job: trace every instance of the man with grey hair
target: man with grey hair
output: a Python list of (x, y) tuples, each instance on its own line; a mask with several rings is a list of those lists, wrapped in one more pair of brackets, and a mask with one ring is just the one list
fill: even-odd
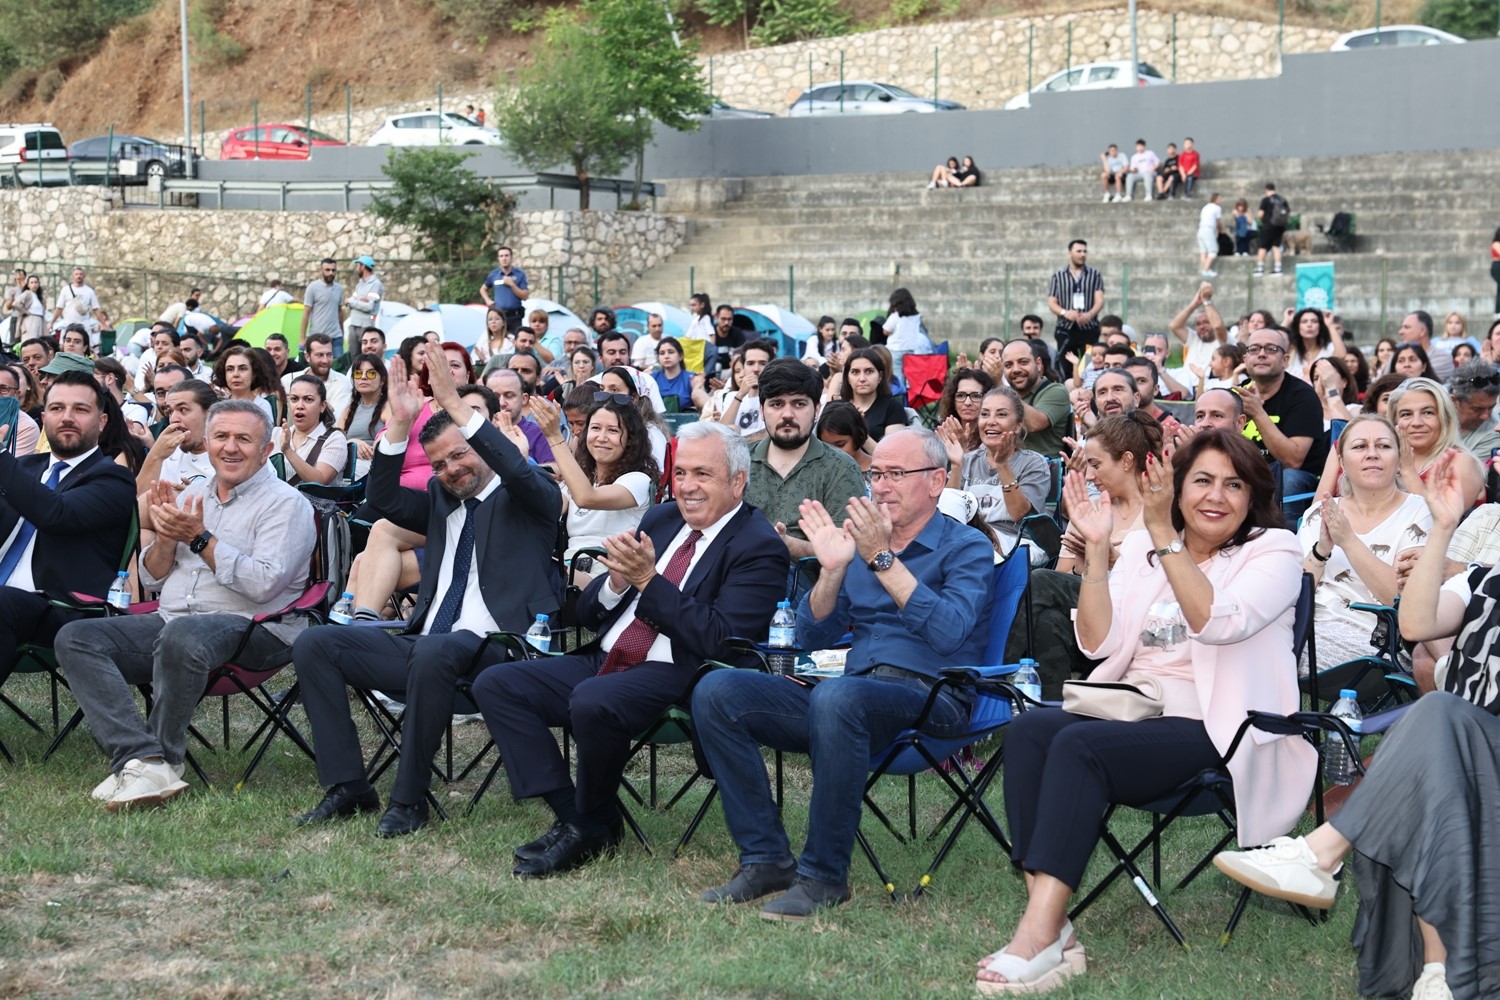
[[(638, 528), (606, 538), (600, 563), (610, 571), (595, 578), (578, 599), (578, 621), (598, 638), (577, 652), (545, 661), (520, 661), (493, 667), (477, 678), (472, 692), (501, 755), (515, 798), (541, 797), (557, 818), (550, 830), (515, 851), (517, 877), (539, 878), (573, 869), (618, 844), (622, 827), (615, 796), (634, 739), (666, 709), (685, 698), (704, 660), (724, 658), (730, 636), (763, 639), (786, 580), (789, 558), (770, 523), (743, 499), (749, 468), (749, 451), (737, 432), (716, 422), (699, 421), (680, 430), (674, 470), (675, 502), (648, 510)], [(577, 762), (576, 785), (551, 731), (564, 725), (572, 728)]]
[(1494, 449), (1500, 448), (1500, 431), (1496, 430), (1495, 406), (1500, 397), (1500, 369), (1486, 361), (1475, 360), (1456, 369), (1447, 386), (1457, 409), (1459, 424), (1459, 444), (1482, 463), (1488, 462)]
[[(299, 618), (251, 626), (253, 616), (279, 611), (294, 601), (306, 587), (316, 532), (309, 500), (277, 477), (267, 461), (273, 449), (271, 424), (263, 408), (251, 401), (225, 400), (212, 405), (207, 418), (207, 448), (214, 475), (184, 488), (159, 480), (148, 499), (149, 516), (141, 525), (140, 579), (146, 590), (160, 592), (160, 607), (151, 613), (74, 621), (59, 631), (54, 644), (58, 663), (94, 735), (111, 756), (111, 773), (92, 792), (111, 812), (161, 804), (188, 787), (182, 779), (188, 726), (205, 689), (206, 676), (238, 651), (235, 663), (247, 669), (269, 669), (290, 660), (290, 643), (304, 624)], [(154, 701), (145, 720), (136, 708), (133, 687), (150, 683)]]
[[(848, 872), (871, 753), (911, 727), (932, 700), (926, 731), (939, 739), (957, 734), (967, 725), (971, 700), (965, 690), (945, 689), (932, 699), (932, 688), (944, 667), (981, 662), (992, 606), (993, 546), (980, 532), (940, 513), (937, 504), (947, 482), (947, 450), (930, 430), (902, 429), (887, 434), (877, 446), (867, 474), (872, 496), (851, 498), (842, 527), (817, 500), (803, 501), (800, 525), (820, 564), (819, 579), (797, 609), (797, 647), (816, 650), (834, 645), (852, 623), (853, 639), (842, 677), (825, 680), (813, 689), (754, 671), (712, 671), (697, 684), (691, 702), (696, 734), (717, 782), (727, 824), (739, 847), (739, 869), (730, 881), (701, 894), (704, 902), (747, 902), (781, 891), (760, 912), (768, 920), (801, 920), (849, 899)], [(799, 860), (794, 856), (767, 781), (762, 745), (811, 755), (813, 779), (807, 838)]]

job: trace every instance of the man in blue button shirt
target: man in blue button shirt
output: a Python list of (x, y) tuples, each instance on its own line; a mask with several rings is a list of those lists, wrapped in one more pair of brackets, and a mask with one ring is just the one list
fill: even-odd
[(515, 335), (522, 325), (525, 310), (523, 303), (531, 294), (525, 272), (512, 264), (514, 251), (508, 245), (497, 248), (497, 267), (489, 273), (481, 289), (481, 295), (486, 305), (498, 309), (505, 318), (508, 331), (511, 335)]
[[(849, 628), (854, 633), (843, 676), (809, 688), (798, 680), (743, 670), (714, 670), (700, 681), (691, 700), (696, 733), (720, 791), (727, 824), (740, 849), (739, 869), (730, 882), (702, 893), (704, 902), (745, 902), (786, 890), (762, 908), (763, 918), (795, 921), (849, 899), (847, 875), (871, 755), (914, 724), (942, 667), (977, 664), (985, 644), (992, 601), (993, 548), (980, 532), (938, 513), (948, 465), (945, 448), (929, 430), (905, 429), (888, 434), (876, 448), (869, 474), (873, 497), (850, 499), (842, 528), (816, 500), (802, 503), (800, 525), (821, 564), (819, 580), (798, 608), (797, 642), (802, 649), (832, 647)], [(814, 781), (806, 842), (800, 859), (794, 858), (769, 787), (760, 745), (811, 755)], [(962, 693), (939, 695), (926, 730), (936, 736), (952, 736), (966, 726), (970, 706)]]

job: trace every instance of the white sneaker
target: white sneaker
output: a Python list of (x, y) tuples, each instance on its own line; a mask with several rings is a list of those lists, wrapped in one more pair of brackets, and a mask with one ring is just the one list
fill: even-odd
[(481, 713), (471, 713), (467, 714), (454, 714), (451, 722), (455, 725), (465, 725), (477, 722), (483, 722), (483, 717)]
[(1211, 269), (1208, 269), (1201, 272), (1201, 276), (1205, 278), (1212, 278), (1217, 277), (1217, 272)]
[(1112, 201), (1114, 196), (1113, 196), (1107, 192), (1103, 194), (1103, 202), (1108, 203)]
[(1414, 985), (1410, 1000), (1452, 1000), (1453, 996), (1446, 982), (1444, 965), (1440, 963), (1426, 963), (1420, 976)]
[(1222, 852), (1214, 857), (1214, 865), (1230, 878), (1262, 894), (1319, 909), (1327, 909), (1332, 906), (1337, 890), (1337, 883), (1333, 876), (1319, 868), (1315, 856), (1303, 838), (1277, 837), (1267, 847), (1241, 852)]
[[(110, 774), (91, 791), (91, 798), (107, 802), (115, 796), (123, 786), (138, 777), (145, 763), (138, 759), (131, 759), (123, 765), (120, 772)], [(176, 778), (181, 778), (186, 768), (183, 764), (169, 765)]]
[(137, 808), (158, 806), (187, 789), (189, 785), (180, 778), (181, 770), (164, 762), (152, 763), (133, 760), (123, 768), (120, 777), (120, 788), (106, 804), (106, 808), (112, 812)]
[(1132, 195), (1128, 194), (1118, 199), (1122, 202), (1132, 202)]
[(927, 189), (930, 190), (934, 189), (938, 186), (935, 181), (930, 181), (928, 185), (927, 184)]

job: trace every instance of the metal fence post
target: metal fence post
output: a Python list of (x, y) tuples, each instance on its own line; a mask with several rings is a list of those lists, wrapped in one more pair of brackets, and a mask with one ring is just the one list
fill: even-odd
[(808, 52), (808, 89), (810, 90), (814, 87), (813, 78), (813, 60), (812, 53)]
[(1253, 260), (1247, 261), (1245, 270), (1246, 278), (1246, 303), (1244, 312), (1247, 314), (1254, 309), (1254, 295)]
[(1066, 28), (1065, 67), (1067, 71), (1071, 71), (1071, 55), (1073, 31), (1073, 21), (1068, 21)]
[(1027, 89), (1029, 93), (1033, 87), (1033, 54), (1034, 32), (1034, 23), (1028, 23), (1027, 66)]
[(1003, 340), (1005, 331), (1010, 330), (1011, 296), (1011, 272), (1012, 266), (1010, 262), (1006, 262), (1004, 266), (1004, 299), (1001, 328)]
[(114, 132), (114, 126), (111, 122), (108, 132), (108, 140), (106, 160), (105, 181), (106, 187), (110, 183), (109, 179), (112, 170), (115, 166), (115, 160), (113, 140)]
[[(312, 100), (311, 85), (309, 82), (305, 87), (306, 121), (306, 130), (310, 133), (312, 129), (311, 121), (312, 115)], [(308, 140), (311, 141), (311, 135)]]
[(596, 264), (592, 269), (593, 289), (593, 300), (596, 305), (600, 303), (600, 292), (599, 269)]
[(1379, 327), (1376, 339), (1384, 335), (1387, 317), (1389, 257), (1381, 256)]
[(839, 51), (839, 83), (840, 87), (839, 94), (839, 105), (840, 113), (843, 113), (844, 107), (844, 82), (845, 78), (844, 59), (844, 51), (841, 47)]
[(1381, 0), (1376, 0), (1375, 9), (1375, 29), (1379, 31), (1382, 21), (1382, 5)]
[[(205, 102), (200, 99), (199, 106), (200, 130), (200, 151), (202, 155), (206, 155), (206, 129)], [(194, 170), (194, 177), (196, 175)]]
[(1285, 13), (1285, 0), (1278, 0), (1278, 44), (1277, 48), (1278, 60), (1278, 73), (1280, 69), (1280, 64), (1284, 56), (1284, 35)]
[(346, 83), (345, 87), (346, 105), (346, 144), (352, 144), (352, 104), (351, 89), (350, 85)]
[(939, 47), (934, 45), (933, 80), (933, 98), (932, 103), (935, 111), (937, 108), (939, 93)]
[(708, 88), (711, 94), (714, 92), (714, 57), (711, 55), (708, 60)]
[(1122, 300), (1120, 314), (1121, 318), (1128, 321), (1129, 313), (1129, 296), (1130, 274), (1130, 266), (1127, 261), (1123, 266), (1122, 291)]
[(795, 312), (795, 264), (788, 264), (788, 308), (790, 312)]
[[(259, 132), (258, 99), (252, 100), (253, 114), (253, 131), (254, 155), (257, 160), (259, 157)], [(221, 195), (220, 208), (222, 208), (222, 193)]]
[(1178, 15), (1175, 10), (1172, 14), (1171, 29), (1171, 77), (1175, 83), (1177, 75), (1177, 46), (1178, 40), (1177, 23)]
[(689, 282), (689, 298), (696, 294), (695, 277), (695, 273), (696, 269), (695, 265), (690, 265)]

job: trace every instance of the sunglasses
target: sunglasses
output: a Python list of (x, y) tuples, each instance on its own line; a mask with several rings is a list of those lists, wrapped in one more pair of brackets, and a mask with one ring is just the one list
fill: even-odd
[(380, 378), (380, 373), (372, 370), (362, 370), (351, 373), (351, 378), (358, 381), (371, 380), (375, 380)]
[(599, 391), (594, 393), (593, 399), (597, 403), (601, 403), (612, 401), (621, 405), (630, 405), (632, 402), (632, 397), (624, 393), (615, 393), (604, 391)]

